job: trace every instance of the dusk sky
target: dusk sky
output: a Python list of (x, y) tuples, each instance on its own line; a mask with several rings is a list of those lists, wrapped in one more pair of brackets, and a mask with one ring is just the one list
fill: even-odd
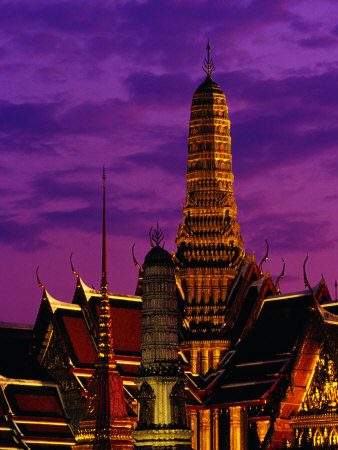
[(234, 185), (239, 221), (246, 251), (255, 252), (258, 262), (265, 255), (265, 238), (270, 244), (269, 260), (264, 266), (276, 280), (282, 268), (282, 256), (286, 262), (286, 275), (281, 284), (282, 293), (304, 289), (302, 264), (308, 253), (307, 273), (311, 285), (316, 285), (323, 274), (334, 299), (334, 282), (337, 277), (338, 107), (338, 2), (334, 0), (213, 0), (92, 1), (11, 0), (0, 2), (0, 101), (1, 191), (2, 203), (0, 229), (1, 260), (0, 273), (2, 287), (0, 320), (34, 324), (42, 294), (35, 277), (36, 266), (40, 266), (39, 275), (51, 296), (62, 301), (72, 301), (76, 280), (70, 269), (69, 256), (73, 252), (73, 264), (87, 285), (98, 287), (100, 282), (102, 166), (107, 168), (108, 250), (109, 287), (111, 292), (134, 294), (137, 278), (130, 249), (135, 241), (135, 254), (141, 265), (149, 246), (148, 229), (158, 221), (165, 235), (165, 248), (175, 251), (175, 237), (182, 214), (185, 191), (188, 125), (192, 95), (205, 76), (201, 68), (208, 37), (216, 70), (212, 76), (226, 95), (231, 125)]

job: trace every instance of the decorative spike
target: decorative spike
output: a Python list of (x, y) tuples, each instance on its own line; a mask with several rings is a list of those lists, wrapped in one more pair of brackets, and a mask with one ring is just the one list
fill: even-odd
[(105, 167), (103, 167), (103, 172), (102, 176), (103, 184), (103, 204), (102, 237), (102, 266), (101, 297), (99, 317), (99, 338), (98, 343), (99, 349), (98, 356), (98, 360), (96, 364), (97, 367), (105, 367), (116, 368), (116, 363), (113, 345), (110, 303), (108, 293), (107, 268), (107, 253), (106, 230), (106, 193), (105, 189), (106, 185), (106, 174)]
[(266, 253), (262, 260), (261, 261), (259, 265), (259, 270), (262, 274), (262, 269), (263, 263), (267, 261), (268, 260), (269, 246), (268, 242), (269, 241), (265, 240), (267, 248), (266, 249)]
[(308, 258), (308, 254), (305, 260), (304, 259), (303, 268), (303, 274), (305, 287), (308, 287), (311, 293), (313, 293), (313, 291), (311, 287), (307, 278), (306, 271), (306, 265)]
[(103, 168), (102, 176), (103, 184), (103, 205), (102, 238), (102, 267), (101, 290), (102, 293), (108, 291), (107, 270), (107, 256), (106, 233), (106, 171), (104, 166)]
[(38, 274), (39, 268), (39, 266), (37, 266), (36, 270), (36, 274), (38, 285), (39, 287), (45, 289), (45, 287), (41, 282)]
[(75, 269), (73, 265), (72, 259), (72, 255), (73, 255), (71, 252), (70, 258), (70, 262), (72, 273), (75, 274), (79, 279), (79, 275), (78, 273)]
[(209, 39), (207, 45), (206, 49), (207, 51), (207, 56), (204, 60), (204, 62), (202, 66), (203, 71), (209, 76), (215, 71), (215, 67), (212, 58), (210, 58), (210, 53), (211, 47), (210, 49)]
[(284, 277), (285, 271), (285, 262), (283, 256), (282, 258), (283, 264), (283, 268), (281, 273), (277, 279), (275, 287), (278, 295), (280, 295), (281, 291), (280, 290), (280, 285), (279, 287), (280, 279), (281, 281)]
[[(160, 246), (160, 245), (163, 241), (164, 237), (163, 233), (159, 226), (159, 225), (157, 221), (157, 225), (152, 234), (151, 237), (152, 242), (153, 242), (157, 245), (155, 246)], [(163, 245), (164, 247), (164, 242)]]
[(152, 232), (153, 228), (152, 225), (149, 231), (149, 235), (150, 243), (151, 248), (154, 248), (154, 244), (152, 240)]
[(142, 270), (140, 265), (137, 261), (135, 257), (134, 250), (135, 246), (135, 242), (132, 247), (132, 253), (133, 261), (135, 266), (138, 267), (139, 270)]

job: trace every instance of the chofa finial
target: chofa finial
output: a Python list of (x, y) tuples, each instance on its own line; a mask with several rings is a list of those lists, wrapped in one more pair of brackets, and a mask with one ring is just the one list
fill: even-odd
[(139, 270), (142, 270), (140, 265), (137, 261), (134, 253), (135, 243), (134, 243), (132, 247), (132, 253), (133, 261), (136, 268), (137, 266)]
[(210, 53), (211, 47), (210, 49), (209, 38), (206, 49), (207, 51), (207, 56), (204, 60), (204, 62), (202, 66), (203, 71), (209, 76), (215, 71), (215, 67), (212, 58), (210, 57)]
[(305, 261), (304, 259), (303, 268), (303, 274), (305, 287), (308, 287), (311, 293), (313, 292), (312, 287), (311, 287), (307, 278), (306, 271), (306, 264), (309, 257), (308, 256), (307, 254)]
[(151, 248), (154, 248), (154, 244), (152, 240), (152, 234), (153, 226), (151, 226), (149, 232), (149, 239)]
[(268, 260), (269, 246), (268, 242), (269, 241), (265, 240), (266, 246), (266, 253), (262, 260), (261, 261), (259, 265), (259, 270), (262, 274), (262, 269), (263, 263), (267, 261)]
[(70, 262), (72, 273), (76, 275), (79, 279), (79, 275), (78, 273), (74, 267), (72, 259), (73, 254), (71, 252), (70, 258)]
[(280, 284), (279, 286), (280, 281), (284, 278), (285, 270), (285, 262), (283, 256), (282, 258), (283, 264), (283, 268), (281, 273), (277, 279), (275, 287), (277, 294), (279, 294), (281, 293), (280, 288)]
[(38, 285), (41, 288), (45, 289), (45, 286), (41, 283), (38, 272), (39, 272), (39, 266), (37, 266), (36, 270), (36, 274)]

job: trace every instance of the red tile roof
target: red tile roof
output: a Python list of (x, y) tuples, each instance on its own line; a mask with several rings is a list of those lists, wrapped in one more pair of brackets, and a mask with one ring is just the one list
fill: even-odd
[(78, 317), (63, 315), (62, 320), (66, 329), (68, 335), (75, 354), (80, 364), (90, 365), (95, 363), (96, 359), (96, 352), (85, 322), (83, 317)]

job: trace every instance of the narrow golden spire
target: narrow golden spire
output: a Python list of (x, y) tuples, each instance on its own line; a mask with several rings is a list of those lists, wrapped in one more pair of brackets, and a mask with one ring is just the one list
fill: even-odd
[(102, 232), (102, 268), (101, 291), (101, 296), (102, 296), (100, 304), (99, 321), (99, 338), (98, 343), (99, 349), (97, 365), (108, 366), (112, 368), (116, 368), (116, 363), (113, 345), (112, 328), (111, 319), (110, 304), (108, 292), (107, 269), (107, 249), (106, 226), (106, 171), (104, 166), (103, 169), (102, 177), (103, 181), (103, 209)]
[(107, 270), (107, 256), (106, 233), (106, 171), (104, 166), (103, 169), (102, 175), (103, 183), (103, 205), (102, 238), (102, 271), (101, 288), (101, 292), (104, 293), (108, 291)]
[(209, 76), (215, 71), (215, 67), (212, 58), (210, 58), (210, 52), (211, 48), (208, 39), (207, 48), (206, 46), (207, 54), (207, 58), (204, 59), (204, 62), (202, 66), (203, 71)]
[(101, 297), (98, 316), (98, 353), (94, 372), (88, 383), (88, 393), (84, 416), (80, 422), (76, 437), (77, 444), (74, 448), (81, 450), (85, 448), (108, 450), (117, 449), (133, 450), (132, 423), (128, 415), (121, 376), (116, 369), (117, 365), (114, 351), (112, 321), (109, 296), (108, 292), (107, 271), (106, 218), (106, 198), (105, 191), (106, 171), (103, 167), (103, 201), (102, 246), (102, 266)]

